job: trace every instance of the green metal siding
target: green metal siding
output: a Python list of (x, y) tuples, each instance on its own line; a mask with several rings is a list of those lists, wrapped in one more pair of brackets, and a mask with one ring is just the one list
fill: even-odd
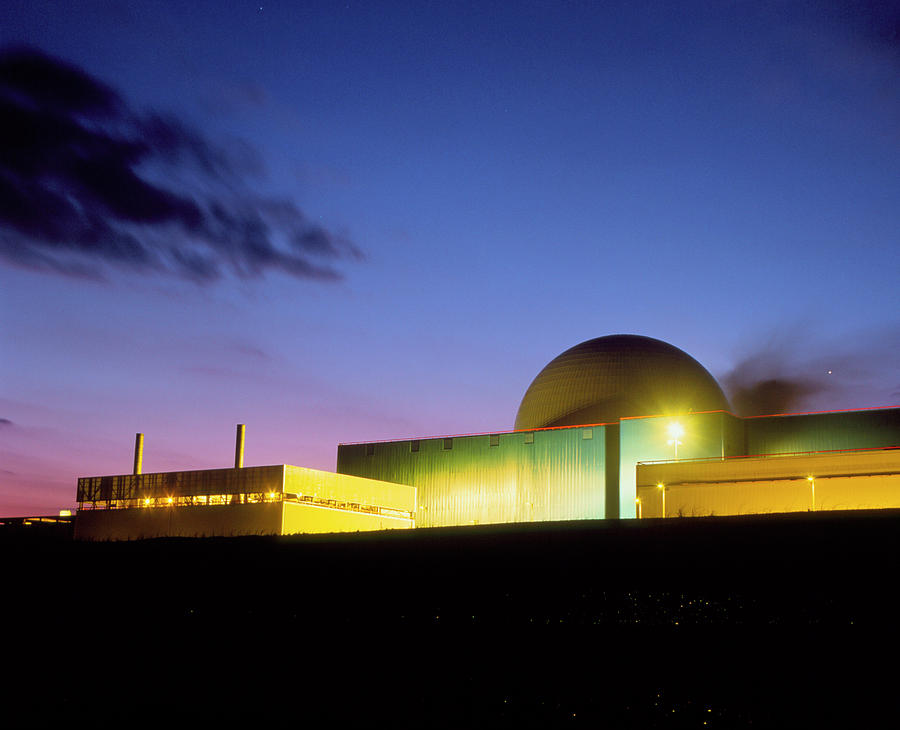
[[(337, 472), (418, 487), (417, 527), (430, 526), (604, 518), (606, 513), (605, 428), (597, 426), (471, 436), (418, 440), (418, 451), (412, 451), (412, 441), (338, 446)], [(492, 437), (499, 445), (490, 446)]]
[(900, 446), (900, 408), (863, 411), (753, 418), (744, 420), (746, 436), (746, 455), (781, 453), (789, 453)]
[(620, 426), (617, 424), (605, 426), (605, 470), (606, 490), (605, 513), (607, 519), (616, 519), (620, 517), (619, 490)]

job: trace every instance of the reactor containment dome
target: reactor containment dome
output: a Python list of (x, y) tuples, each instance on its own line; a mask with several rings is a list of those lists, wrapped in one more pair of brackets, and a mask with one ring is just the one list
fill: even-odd
[(531, 383), (522, 400), (515, 421), (515, 430), (616, 422), (623, 417), (638, 417), (730, 409), (727, 399), (715, 379), (700, 363), (678, 348), (659, 340), (643, 336), (619, 334), (592, 339), (570, 348), (549, 362)]

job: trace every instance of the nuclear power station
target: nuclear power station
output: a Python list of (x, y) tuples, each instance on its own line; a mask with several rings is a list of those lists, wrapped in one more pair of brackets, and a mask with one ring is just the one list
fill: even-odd
[(718, 383), (702, 365), (678, 348), (656, 339), (634, 335), (612, 335), (583, 342), (548, 362), (524, 393), (512, 430), (480, 434), (338, 445), (336, 473), (285, 465), (243, 467), (243, 426), (238, 427), (234, 468), (143, 474), (141, 467), (142, 435), (138, 435), (132, 474), (78, 479), (76, 537), (82, 539), (134, 539), (165, 536), (203, 536), (331, 532), (573, 520), (665, 518), (900, 507), (900, 407), (807, 414), (776, 414), (745, 419), (734, 415)]

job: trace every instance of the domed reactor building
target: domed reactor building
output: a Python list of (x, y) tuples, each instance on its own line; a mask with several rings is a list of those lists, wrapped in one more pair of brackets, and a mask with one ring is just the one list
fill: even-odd
[(638, 417), (664, 413), (688, 413), (692, 411), (729, 410), (728, 402), (716, 381), (698, 362), (679, 349), (661, 341), (636, 335), (613, 335), (587, 341), (567, 350), (545, 366), (526, 391), (515, 420), (515, 430), (616, 422), (622, 417)]
[(336, 474), (286, 465), (243, 467), (243, 427), (239, 427), (234, 469), (141, 474), (139, 436), (132, 475), (79, 478), (75, 536), (85, 539), (129, 539), (167, 535), (279, 534), (570, 520), (729, 515), (900, 507), (900, 408), (740, 418), (734, 415), (718, 383), (702, 365), (680, 349), (659, 340), (635, 335), (613, 335), (581, 342), (550, 361), (527, 387), (511, 430), (484, 434), (338, 445)]

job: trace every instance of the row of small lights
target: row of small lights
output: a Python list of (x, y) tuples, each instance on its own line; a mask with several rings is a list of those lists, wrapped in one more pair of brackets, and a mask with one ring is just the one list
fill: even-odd
[[(174, 502), (174, 498), (170, 496), (166, 498), (166, 504), (171, 506)], [(143, 501), (144, 506), (150, 506), (152, 499), (146, 497)], [(268, 495), (269, 500), (274, 500), (276, 497), (276, 493), (270, 492)]]

